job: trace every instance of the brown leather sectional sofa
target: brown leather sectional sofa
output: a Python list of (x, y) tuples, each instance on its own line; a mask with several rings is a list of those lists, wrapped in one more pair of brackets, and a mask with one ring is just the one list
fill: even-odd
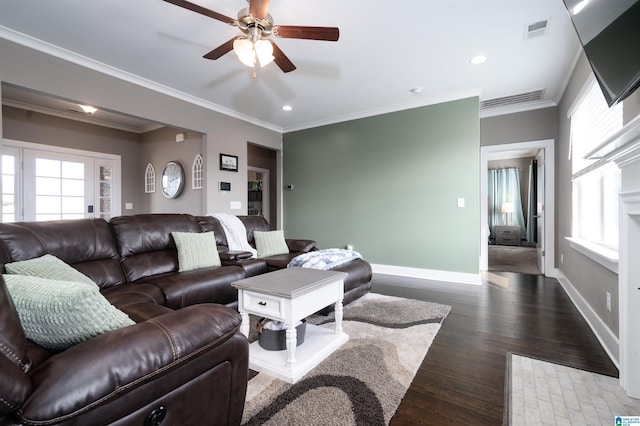
[[(0, 224), (0, 267), (7, 263), (51, 254), (88, 276), (96, 283), (107, 300), (128, 315), (136, 324), (101, 335), (54, 354), (26, 338), (5, 284), (0, 279), (0, 425), (47, 424), (181, 425), (202, 424), (240, 424), (245, 399), (248, 367), (248, 346), (246, 338), (239, 333), (240, 317), (236, 310), (238, 292), (230, 285), (234, 281), (286, 266), (288, 260), (301, 252), (316, 249), (310, 240), (287, 240), (291, 253), (263, 259), (242, 259), (242, 255), (229, 251), (222, 227), (216, 218), (174, 214), (151, 214), (116, 217), (109, 222), (100, 219)], [(201, 232), (214, 231), (223, 266), (178, 272), (177, 251), (170, 232)], [(345, 286), (345, 304), (370, 291), (371, 267), (365, 260), (356, 260), (337, 268), (349, 273)], [(272, 229), (262, 217), (241, 216), (249, 241), (253, 244), (253, 231)]]

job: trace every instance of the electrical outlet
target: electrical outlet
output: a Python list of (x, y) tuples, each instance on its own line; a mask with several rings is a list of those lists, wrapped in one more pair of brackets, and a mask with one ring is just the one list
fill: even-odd
[(611, 312), (611, 296), (609, 292), (606, 292), (606, 306), (608, 311)]
[(560, 258), (560, 263), (563, 264), (564, 262), (564, 255), (565, 254), (561, 253)]

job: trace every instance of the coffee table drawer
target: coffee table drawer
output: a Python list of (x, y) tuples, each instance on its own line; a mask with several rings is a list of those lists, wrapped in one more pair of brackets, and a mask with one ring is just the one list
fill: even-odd
[(263, 294), (251, 292), (252, 291), (243, 291), (243, 300), (245, 309), (257, 315), (263, 315), (270, 318), (275, 319), (283, 318), (284, 314), (283, 309), (283, 300), (280, 298)]

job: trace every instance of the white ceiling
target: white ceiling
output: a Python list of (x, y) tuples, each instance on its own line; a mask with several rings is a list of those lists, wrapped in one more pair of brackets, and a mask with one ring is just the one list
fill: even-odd
[[(0, 0), (0, 37), (26, 44), (77, 62), (95, 61), (95, 67), (107, 73), (148, 86), (269, 128), (284, 132), (382, 113), (478, 95), (482, 101), (543, 90), (543, 99), (483, 110), (483, 116), (555, 105), (559, 102), (579, 51), (578, 39), (561, 0), (272, 0), (269, 10), (276, 25), (338, 26), (341, 30), (339, 42), (286, 39), (274, 39), (298, 69), (285, 75), (274, 63), (257, 71), (257, 77), (252, 79), (252, 70), (241, 64), (232, 52), (215, 61), (203, 59), (204, 54), (240, 33), (237, 28), (159, 0)], [(238, 10), (248, 6), (244, 0), (191, 0), (198, 4), (235, 19)], [(527, 39), (526, 26), (543, 20), (548, 21), (545, 34)], [(483, 65), (470, 65), (470, 58), (482, 53), (489, 58)], [(286, 112), (280, 108), (285, 104), (291, 105), (294, 111)], [(423, 88), (419, 94), (411, 92), (416, 87)]]

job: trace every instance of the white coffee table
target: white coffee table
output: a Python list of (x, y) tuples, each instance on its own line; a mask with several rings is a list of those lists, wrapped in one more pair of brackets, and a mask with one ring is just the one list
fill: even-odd
[[(249, 367), (254, 370), (266, 373), (293, 384), (315, 367), (349, 339), (342, 329), (342, 303), (344, 295), (344, 279), (347, 273), (295, 267), (284, 269), (237, 281), (231, 284), (238, 289), (238, 309), (242, 318), (241, 333), (249, 336), (249, 313), (286, 323), (286, 350), (278, 351), (269, 351), (262, 348), (256, 340), (250, 346)], [(304, 343), (296, 348), (296, 323), (335, 302), (335, 329), (331, 329), (307, 324)]]

